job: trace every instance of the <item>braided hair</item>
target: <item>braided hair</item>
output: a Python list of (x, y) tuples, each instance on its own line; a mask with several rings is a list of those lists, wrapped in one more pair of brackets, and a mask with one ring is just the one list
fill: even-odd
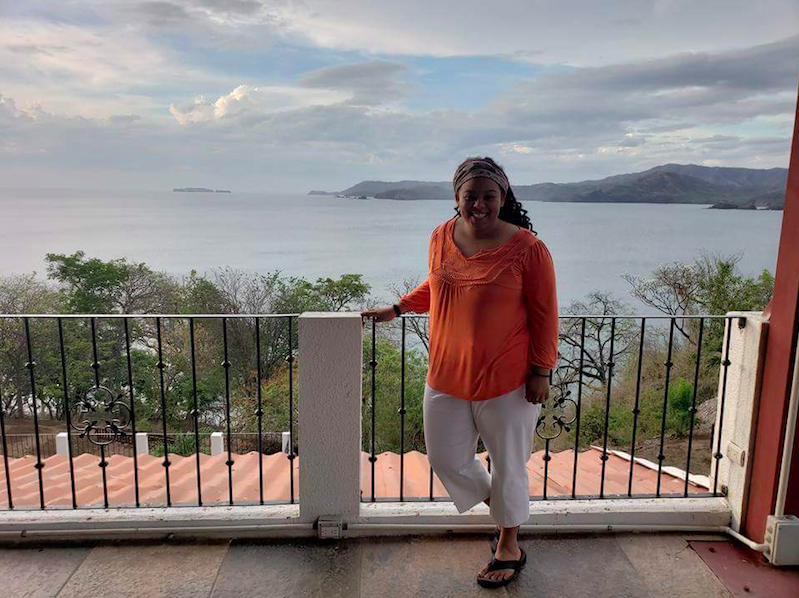
[[(502, 220), (529, 230), (536, 233), (532, 226), (527, 210), (523, 208), (521, 203), (516, 198), (510, 185), (505, 195), (505, 203), (501, 208), (498, 217)], [(495, 161), (487, 156), (477, 158), (493, 165), (504, 174), (504, 169)], [(461, 214), (457, 205), (453, 208), (460, 217)], [(469, 160), (475, 158), (467, 158), (464, 162)]]

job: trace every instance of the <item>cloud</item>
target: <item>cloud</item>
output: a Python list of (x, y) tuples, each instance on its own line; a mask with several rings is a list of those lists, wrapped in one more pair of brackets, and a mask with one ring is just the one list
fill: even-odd
[(162, 1), (152, 1), (139, 3), (133, 7), (133, 11), (146, 17), (151, 24), (160, 26), (167, 25), (174, 25), (188, 22), (191, 18), (189, 12), (182, 6), (170, 2)]
[(6, 51), (15, 54), (29, 55), (38, 54), (42, 54), (50, 56), (57, 52), (63, 52), (69, 49), (65, 46), (56, 46), (52, 45), (48, 46), (44, 45), (44, 46), (23, 43), (21, 44), (10, 44), (5, 47)]
[(299, 78), (298, 86), (315, 89), (341, 90), (351, 92), (352, 96), (347, 102), (354, 105), (375, 105), (393, 102), (406, 96), (410, 92), (408, 84), (402, 84), (400, 77), (407, 69), (404, 65), (386, 61), (371, 61), (367, 62), (329, 67), (305, 73)]
[(88, 117), (105, 117), (121, 112), (145, 115), (164, 114), (169, 102), (160, 101), (158, 97), (162, 90), (179, 87), (190, 96), (212, 86), (221, 85), (229, 90), (236, 82), (223, 73), (209, 74), (192, 64), (188, 64), (171, 49), (163, 47), (143, 36), (132, 26), (117, 28), (106, 25), (87, 27), (72, 23), (56, 23), (30, 19), (18, 20), (4, 19), (0, 24), (0, 91), (20, 101), (33, 102), (46, 99), (49, 108), (57, 112), (79, 114)]
[[(286, 62), (271, 61), (263, 48), (230, 50), (252, 36), (313, 39), (297, 27), (296, 11), (327, 26), (344, 22), (362, 28), (379, 19), (367, 40), (355, 40), (366, 49), (375, 37), (396, 35), (385, 44), (416, 44), (428, 25), (419, 21), (421, 31), (398, 31), (393, 4), (381, 21), (368, 4), (361, 23), (323, 10), (317, 17), (289, 1), (261, 7), (245, 2), (194, 0), (180, 3), (160, 2), (95, 4), (98, 22), (88, 25), (27, 20), (0, 23), (0, 122), (3, 127), (0, 178), (8, 184), (26, 184), (54, 177), (77, 185), (86, 180), (115, 186), (121, 181), (172, 188), (175, 173), (217, 172), (241, 188), (260, 189), (266, 181), (278, 190), (344, 187), (362, 178), (446, 178), (463, 156), (480, 153), (497, 156), (518, 183), (576, 180), (641, 169), (667, 161), (690, 162), (713, 160), (726, 165), (785, 166), (796, 99), (798, 36), (744, 48), (685, 52), (650, 58), (634, 53), (611, 65), (600, 59), (577, 67), (554, 64), (532, 70), (518, 60), (545, 61), (557, 53), (546, 37), (523, 44), (512, 22), (506, 36), (497, 36), (492, 14), (481, 29), (468, 28), (474, 17), (464, 2), (465, 20), (441, 30), (442, 40), (423, 48), (432, 52), (480, 52), (492, 42), (514, 54), (490, 63), (519, 66), (487, 103), (454, 109), (429, 97), (423, 105), (412, 100), (424, 84), (425, 59), (328, 52), (282, 45)], [(451, 73), (467, 93), (496, 85), (494, 72), (467, 57), (456, 61), (471, 68)], [(123, 26), (118, 21), (123, 12), (130, 20)], [(353, 7), (343, 0), (342, 15)], [(433, 22), (442, 16), (430, 8)], [(630, 18), (649, 18), (636, 11)], [(159, 18), (163, 27), (148, 25)]]
[(193, 104), (182, 107), (170, 104), (169, 111), (181, 125), (186, 125), (224, 119), (231, 119), (241, 115), (248, 115), (247, 121), (249, 125), (274, 113), (305, 107), (345, 104), (353, 106), (375, 106), (395, 102), (406, 95), (407, 90), (402, 88), (398, 76), (406, 71), (406, 66), (386, 61), (370, 61), (362, 63), (334, 66), (307, 72), (300, 77), (296, 86), (271, 86), (255, 87), (240, 85), (228, 93), (211, 102), (202, 97), (196, 98)]
[(322, 90), (311, 93), (293, 87), (252, 87), (245, 85), (240, 85), (227, 94), (221, 96), (213, 102), (206, 101), (205, 97), (198, 97), (193, 104), (180, 108), (170, 104), (169, 111), (181, 125), (225, 119), (233, 119), (240, 115), (252, 115), (278, 113), (303, 106), (328, 105), (347, 100), (347, 94), (333, 90)]
[(639, 135), (632, 133), (627, 133), (622, 141), (619, 142), (619, 147), (639, 147), (645, 144), (647, 137), (643, 135)]
[(260, 11), (264, 8), (263, 3), (253, 0), (195, 0), (197, 5), (211, 10), (218, 13), (227, 13), (234, 14), (251, 15)]
[[(261, 27), (261, 38), (271, 38), (271, 32), (262, 28), (270, 28), (272, 19), (262, 3), (251, 0), (187, 0), (177, 3), (166, 0), (149, 0), (123, 6), (120, 10), (135, 18), (142, 18), (149, 26), (159, 28), (179, 26), (176, 33), (195, 37), (197, 41), (201, 41), (204, 34), (212, 44), (231, 42), (232, 36), (245, 34), (254, 27)], [(116, 11), (110, 11), (110, 18), (116, 19)]]
[(483, 112), (504, 122), (503, 141), (528, 142), (537, 138), (556, 138), (587, 143), (593, 138), (622, 138), (632, 126), (649, 128), (649, 132), (676, 130), (700, 122), (705, 126), (713, 124), (740, 124), (766, 115), (790, 113), (795, 105), (795, 90), (799, 72), (796, 59), (799, 54), (799, 35), (774, 43), (711, 55), (706, 53), (685, 54), (654, 60), (601, 67), (590, 67), (546, 74), (520, 83), (510, 92), (500, 96)]
[(405, 0), (401, 2), (365, 2), (358, 0), (304, 0), (272, 4), (269, 10), (286, 34), (300, 36), (320, 47), (364, 52), (370, 54), (448, 56), (501, 55), (512, 56), (520, 52), (535, 52), (535, 62), (584, 66), (617, 63), (634, 58), (667, 56), (684, 49), (718, 52), (737, 46), (752, 46), (794, 34), (799, 23), (799, 7), (794, 0), (704, 0), (700, 2), (663, 2), (655, 0), (615, 0), (611, 3), (588, 0), (571, 0), (567, 3), (506, 0), (486, 10), (485, 3), (478, 0), (430, 3), (426, 0)]

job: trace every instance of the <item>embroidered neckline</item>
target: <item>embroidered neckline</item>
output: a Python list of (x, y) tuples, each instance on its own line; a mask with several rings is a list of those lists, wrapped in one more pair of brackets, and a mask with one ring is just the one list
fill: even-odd
[(505, 242), (497, 246), (480, 250), (468, 257), (463, 254), (463, 253), (454, 241), (454, 226), (458, 216), (456, 216), (450, 220), (445, 231), (446, 236), (460, 258), (467, 261), (486, 253), (494, 252), (501, 249), (509, 247), (521, 238), (521, 232), (527, 229), (517, 226), (517, 230), (512, 237)]

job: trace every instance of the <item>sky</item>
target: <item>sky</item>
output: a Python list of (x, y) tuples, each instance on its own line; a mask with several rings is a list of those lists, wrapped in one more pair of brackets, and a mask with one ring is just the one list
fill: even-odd
[(0, 0), (0, 187), (167, 190), (180, 185), (272, 193), (304, 193), (311, 189), (341, 190), (362, 180), (449, 180), (457, 164), (466, 156), (491, 155), (505, 167), (512, 184), (577, 181), (636, 171), (670, 162), (759, 168), (788, 167), (799, 81), (799, 2), (795, 0), (613, 0), (432, 1), (294, 0)]

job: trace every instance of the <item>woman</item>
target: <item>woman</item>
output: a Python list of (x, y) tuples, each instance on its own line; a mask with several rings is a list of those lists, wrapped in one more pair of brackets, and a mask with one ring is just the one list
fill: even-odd
[[(550, 252), (532, 229), (531, 222), (514, 196), (504, 171), (492, 158), (467, 158), (456, 170), (453, 181), (456, 216), (435, 228), (429, 242), (429, 277), (393, 306), (361, 312), (363, 316), (386, 322), (408, 311), (423, 313), (429, 311), (429, 365), (423, 402), (424, 431), (428, 460), (461, 513), (484, 501), (498, 527), (494, 558), (478, 572), (477, 582), (485, 587), (500, 587), (515, 578), (527, 558), (517, 541), (518, 527), (529, 519), (529, 490), (526, 463), (532, 453), (532, 441), (542, 403), (548, 399), (550, 370), (557, 362), (558, 318), (554, 269)], [(475, 455), (479, 435), (492, 459), (491, 475)]]

